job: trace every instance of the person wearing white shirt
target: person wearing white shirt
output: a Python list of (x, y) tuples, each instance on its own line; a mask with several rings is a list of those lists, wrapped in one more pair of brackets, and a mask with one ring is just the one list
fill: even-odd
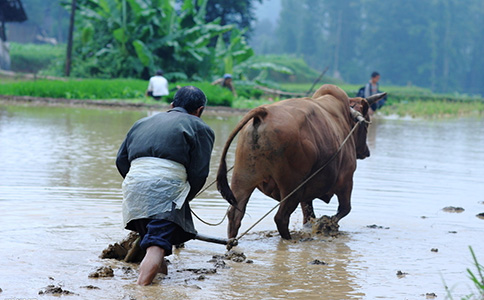
[(169, 94), (168, 82), (166, 78), (163, 77), (163, 71), (159, 69), (156, 73), (156, 75), (150, 78), (148, 88), (146, 93), (147, 95), (152, 97), (157, 101), (161, 100), (162, 96), (165, 96)]

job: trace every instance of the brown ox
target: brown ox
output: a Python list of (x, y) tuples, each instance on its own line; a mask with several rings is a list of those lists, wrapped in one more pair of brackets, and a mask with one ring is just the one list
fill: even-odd
[[(256, 108), (246, 114), (229, 136), (224, 148), (217, 176), (218, 188), (222, 195), (232, 206), (229, 212), (228, 238), (233, 238), (237, 235), (250, 196), (255, 188), (277, 201), (281, 201), (314, 172), (324, 164), (335, 154), (345, 138), (350, 132), (356, 122), (352, 114), (351, 106), (369, 120), (368, 113), (369, 103), (363, 98), (349, 98), (344, 91), (333, 85), (324, 85), (310, 98), (290, 99)], [(286, 239), (291, 239), (288, 228), (290, 216), (300, 202), (304, 216), (304, 223), (315, 217), (312, 205), (313, 199), (318, 198), (328, 203), (335, 193), (338, 198), (339, 204), (337, 214), (331, 218), (335, 224), (351, 211), (350, 199), (353, 185), (353, 174), (356, 168), (356, 159), (364, 159), (370, 155), (366, 142), (367, 124), (363, 123), (354, 132), (337, 156), (320, 172), (300, 189), (281, 204), (274, 218), (280, 235)], [(226, 155), (232, 141), (239, 132), (233, 175), (230, 188), (227, 179)], [(381, 98), (384, 94), (372, 96), (371, 102)]]

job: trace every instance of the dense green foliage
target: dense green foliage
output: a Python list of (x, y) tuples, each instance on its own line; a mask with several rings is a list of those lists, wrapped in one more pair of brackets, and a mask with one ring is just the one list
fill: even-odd
[[(220, 25), (220, 18), (206, 24), (205, 20), (207, 0), (184, 0), (179, 8), (174, 1), (154, 0), (80, 0), (78, 28), (82, 28), (76, 37), (75, 50), (76, 50), (72, 75), (80, 77), (95, 77), (112, 78), (119, 77), (148, 78), (155, 70), (160, 68), (164, 70), (168, 79), (193, 79), (198, 80), (211, 77), (212, 74), (221, 74), (232, 69), (233, 64), (239, 63), (253, 55), (252, 49), (248, 46), (242, 33), (232, 25)], [(222, 35), (230, 32), (229, 43), (224, 43)]]
[(457, 91), (471, 94), (484, 93), (484, 65), (482, 29), (484, 28), (484, 0), (469, 0), (464, 2), (457, 0), (433, 0), (429, 1), (409, 0), (384, 1), (378, 0), (343, 0), (339, 1), (327, 0), (281, 0), (282, 6), (278, 25), (269, 32), (267, 27), (260, 30), (265, 39), (254, 38), (260, 43), (253, 45), (258, 54), (281, 53), (301, 55), (313, 68), (320, 69), (330, 65), (330, 76), (341, 77), (345, 82), (362, 83), (367, 81), (371, 72), (376, 70), (382, 74), (382, 83), (388, 85), (405, 85), (409, 84), (427, 87), (437, 92), (450, 92)]
[(65, 55), (65, 45), (51, 45), (45, 44), (41, 45), (35, 44), (26, 44), (10, 43), (10, 47), (11, 67), (13, 71), (20, 72), (36, 73), (47, 68), (51, 65), (59, 62), (63, 63)]
[(208, 0), (206, 7), (206, 13), (205, 18), (206, 22), (211, 22), (219, 18), (220, 18), (220, 25), (236, 24), (239, 29), (242, 30), (246, 28), (251, 28), (254, 20), (255, 22), (254, 9), (254, 2), (262, 2), (262, 0)]

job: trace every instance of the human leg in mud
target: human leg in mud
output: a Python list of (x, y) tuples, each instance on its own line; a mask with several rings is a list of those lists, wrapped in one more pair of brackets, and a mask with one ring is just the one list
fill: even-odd
[(146, 250), (146, 254), (140, 265), (139, 271), (139, 275), (137, 283), (140, 285), (147, 285), (151, 284), (153, 280), (158, 273), (167, 274), (168, 272), (165, 257), (171, 255), (173, 245), (182, 243), (194, 238), (193, 234), (185, 232), (179, 225), (167, 220), (161, 220), (144, 219), (134, 221), (141, 238), (140, 247)]

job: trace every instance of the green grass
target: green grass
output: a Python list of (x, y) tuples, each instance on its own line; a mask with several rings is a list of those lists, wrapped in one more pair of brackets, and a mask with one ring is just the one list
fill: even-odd
[[(76, 99), (128, 99), (132, 102), (147, 102), (151, 99), (144, 96), (148, 83), (147, 81), (134, 79), (95, 79), (73, 80), (49, 80), (42, 79), (38, 80), (25, 80), (17, 81), (8, 80), (0, 82), (0, 94), (7, 95), (57, 98)], [(214, 86), (207, 82), (184, 82), (169, 84), (172, 89), (177, 85), (181, 86), (192, 85), (196, 86), (204, 91), (208, 99), (209, 105), (231, 106), (234, 97), (230, 91), (219, 86)], [(172, 102), (176, 89), (163, 99), (168, 103)]]
[(11, 67), (13, 71), (18, 72), (36, 73), (40, 71), (48, 68), (55, 64), (59, 63), (63, 64), (65, 59), (65, 54), (66, 50), (65, 45), (50, 45), (44, 44), (40, 45), (36, 44), (28, 44), (10, 43), (10, 47)]
[[(477, 271), (474, 271), (467, 267), (467, 271), (470, 280), (474, 286), (475, 291), (460, 299), (465, 300), (484, 300), (484, 266), (479, 263), (472, 247), (469, 247), (473, 261), (474, 267)], [(445, 288), (447, 292), (447, 299), (454, 300), (451, 290), (445, 284)]]
[[(30, 80), (9, 78), (0, 80), (0, 94), (9, 95), (77, 99), (115, 99), (138, 103), (158, 103), (149, 98), (144, 96), (147, 86), (147, 81), (135, 79), (120, 79), (48, 80), (43, 79), (37, 80)], [(384, 88), (389, 94), (387, 103), (378, 113), (382, 115), (392, 115), (418, 117), (438, 117), (480, 115), (484, 114), (484, 100), (479, 97), (456, 94), (451, 95), (433, 94), (427, 89), (415, 87), (403, 87), (389, 86)], [(176, 91), (175, 86), (194, 85), (203, 90), (207, 96), (209, 106), (229, 106), (241, 109), (251, 109), (264, 104), (268, 104), (281, 99), (272, 99), (264, 95), (258, 90), (254, 90), (251, 85), (236, 82), (236, 86), (239, 96), (235, 99), (229, 90), (217, 85), (213, 86), (208, 82), (183, 82), (181, 83), (170, 83), (171, 94), (163, 99), (168, 103), (172, 101)], [(280, 85), (284, 91), (299, 92), (305, 92), (311, 87), (311, 83), (298, 84), (292, 83), (285, 83)], [(352, 97), (355, 93), (359, 85), (338, 85)], [(315, 89), (320, 87), (319, 83)]]

